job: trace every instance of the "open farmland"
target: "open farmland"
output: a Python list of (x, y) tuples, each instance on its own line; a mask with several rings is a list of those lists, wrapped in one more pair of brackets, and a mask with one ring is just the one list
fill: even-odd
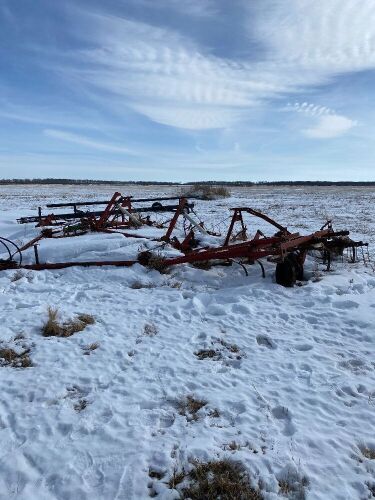
[[(375, 488), (375, 361), (374, 357), (375, 275), (375, 189), (344, 187), (254, 187), (233, 189), (231, 198), (209, 201), (196, 201), (195, 210), (209, 229), (224, 233), (229, 223), (229, 207), (247, 206), (263, 211), (295, 232), (308, 233), (318, 229), (330, 218), (336, 230), (349, 229), (353, 239), (368, 241), (372, 262), (350, 264), (340, 258), (327, 274), (322, 264), (310, 257), (306, 265), (306, 281), (291, 289), (274, 284), (274, 265), (265, 261), (266, 279), (262, 278), (259, 266), (247, 266), (248, 277), (240, 266), (216, 267), (204, 270), (185, 264), (175, 267), (165, 275), (137, 264), (129, 268), (72, 268), (64, 270), (18, 273), (11, 270), (0, 272), (0, 350), (12, 349), (21, 359), (0, 363), (0, 499), (146, 499), (152, 496), (162, 499), (184, 498), (184, 481), (177, 485), (171, 480), (195, 459), (205, 461), (230, 458), (242, 462), (261, 498), (354, 499), (370, 498)], [(180, 187), (27, 186), (0, 186), (0, 234), (21, 244), (39, 234), (34, 224), (17, 225), (18, 216), (35, 215), (37, 207), (51, 202), (108, 198), (115, 192), (144, 197), (180, 194)], [(77, 260), (120, 259), (135, 255), (145, 243), (134, 238), (97, 234), (39, 245), (41, 258), (48, 260)], [(92, 318), (82, 329), (66, 337), (43, 336), (42, 329), (48, 318), (48, 308), (55, 310), (59, 322), (66, 325), (85, 315)], [(249, 235), (268, 228), (260, 220), (247, 219)], [(25, 259), (33, 260), (32, 250)]]

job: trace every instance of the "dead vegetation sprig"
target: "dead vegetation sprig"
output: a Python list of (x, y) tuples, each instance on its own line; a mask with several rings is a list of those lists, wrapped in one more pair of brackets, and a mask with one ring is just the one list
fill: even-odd
[(309, 485), (309, 479), (305, 476), (301, 476), (296, 473), (291, 471), (284, 477), (280, 477), (278, 480), (279, 490), (279, 494), (286, 497), (290, 499), (299, 500), (305, 500), (306, 496), (306, 489)]
[(4, 343), (0, 342), (0, 366), (4, 367), (7, 366), (14, 368), (27, 368), (33, 366), (30, 356), (31, 349), (23, 342), (24, 337), (21, 333), (13, 338), (13, 342), (23, 350), (19, 351), (14, 349), (8, 345)]
[(221, 359), (222, 355), (220, 351), (212, 349), (201, 349), (194, 353), (196, 357), (200, 360), (209, 359), (215, 360), (216, 361)]
[(10, 277), (10, 281), (12, 282), (16, 282), (22, 279), (22, 278), (26, 278), (29, 283), (32, 283), (34, 279), (34, 275), (33, 274), (31, 271), (27, 272), (21, 269), (17, 269), (14, 274)]
[(56, 308), (48, 307), (48, 317), (42, 328), (42, 332), (43, 336), (48, 337), (54, 336), (59, 337), (70, 337), (75, 333), (83, 331), (87, 326), (95, 323), (95, 319), (92, 315), (86, 314), (80, 314), (75, 318), (63, 323), (58, 320), (58, 309)]
[(220, 347), (213, 348), (201, 349), (193, 353), (199, 360), (210, 359), (214, 361), (218, 361), (223, 359), (226, 357), (230, 359), (233, 358), (240, 360), (242, 357), (239, 347), (235, 344), (228, 343), (223, 339), (217, 339), (211, 342), (214, 347), (218, 345)]
[(220, 339), (219, 342), (222, 346), (232, 353), (234, 354), (238, 354), (240, 351), (239, 347), (235, 344), (231, 344), (227, 342), (222, 339)]
[(82, 348), (84, 352), (84, 355), (89, 355), (95, 350), (99, 347), (99, 343), (97, 342), (95, 342), (83, 347)]
[(142, 265), (151, 269), (156, 270), (162, 274), (168, 274), (170, 271), (170, 267), (166, 264), (166, 259), (159, 253), (154, 252), (146, 250), (148, 251), (143, 251), (138, 254), (138, 262)]
[(250, 450), (253, 454), (258, 454), (259, 450), (254, 447), (249, 441), (246, 441), (242, 443), (238, 442), (234, 440), (228, 443), (224, 443), (221, 447), (224, 451), (229, 451), (234, 453), (234, 452), (246, 449)]
[(89, 404), (88, 400), (84, 399), (80, 399), (78, 402), (73, 405), (74, 410), (79, 413), (83, 411)]
[(223, 460), (214, 460), (206, 462), (194, 461), (192, 469), (187, 473), (184, 469), (180, 472), (174, 471), (172, 476), (168, 484), (171, 489), (178, 489), (181, 499), (202, 500), (262, 500), (263, 497), (259, 488), (252, 486), (249, 475), (242, 463), (225, 459)]
[(156, 287), (156, 285), (152, 283), (145, 283), (138, 280), (135, 280), (130, 286), (130, 288), (135, 289), (151, 289)]
[(358, 447), (364, 457), (371, 460), (375, 460), (375, 448), (362, 444), (361, 443)]
[(18, 354), (14, 349), (8, 347), (6, 348), (0, 348), (0, 366), (9, 366), (15, 368), (24, 368), (31, 367), (32, 363), (30, 357), (29, 358), (30, 348)]
[(74, 386), (67, 387), (66, 391), (67, 391), (63, 399), (69, 400), (72, 402), (73, 408), (77, 413), (79, 413), (86, 409), (90, 403), (90, 402), (87, 398), (89, 391), (80, 387), (76, 385), (72, 385)]
[(365, 482), (367, 483), (365, 483), (372, 497), (375, 497), (375, 483)]
[(172, 475), (167, 484), (170, 489), (176, 489), (176, 488), (185, 478), (186, 473), (185, 472), (184, 470), (180, 471), (179, 472), (177, 468), (176, 467), (173, 471)]
[(186, 417), (189, 422), (193, 421), (197, 421), (199, 418), (198, 412), (205, 406), (206, 406), (208, 402), (202, 399), (198, 399), (191, 395), (187, 395), (189, 396), (183, 398), (177, 402), (177, 406), (179, 414)]
[(21, 270), (16, 270), (14, 274), (11, 276), (10, 281), (13, 282), (19, 281), (21, 279), (25, 276), (25, 273)]
[(195, 185), (188, 186), (183, 190), (182, 195), (185, 197), (197, 197), (204, 200), (213, 200), (217, 199), (230, 197), (231, 193), (229, 189), (225, 186), (220, 186), (208, 184), (193, 184)]
[(144, 335), (151, 337), (155, 336), (158, 332), (158, 330), (155, 324), (153, 323), (146, 323), (144, 326)]

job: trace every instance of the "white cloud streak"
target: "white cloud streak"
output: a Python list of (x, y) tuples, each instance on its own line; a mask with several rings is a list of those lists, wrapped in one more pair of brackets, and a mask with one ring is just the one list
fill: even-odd
[(185, 1), (178, 0), (127, 0), (131, 3), (143, 8), (175, 10), (184, 16), (189, 15), (199, 17), (205, 17), (215, 15), (217, 11), (214, 0), (183, 0)]
[(313, 127), (301, 130), (302, 134), (309, 138), (316, 139), (328, 139), (342, 136), (354, 127), (358, 125), (358, 122), (344, 116), (337, 114), (333, 109), (326, 107), (306, 102), (301, 103), (297, 102), (289, 105), (284, 109), (287, 111), (293, 111), (304, 115), (311, 119), (314, 119), (316, 123)]
[(98, 41), (101, 47), (79, 53), (79, 63), (73, 70), (74, 76), (92, 87), (123, 99), (125, 105), (156, 122), (180, 128), (197, 129), (225, 128), (245, 119), (249, 109), (265, 98), (278, 95), (281, 87), (272, 82), (272, 78), (260, 79), (249, 63), (239, 63), (202, 53), (193, 42), (172, 31), (153, 27), (138, 22), (100, 15), (90, 15), (91, 22), (94, 27), (91, 41)]
[[(256, 62), (240, 62), (214, 56), (191, 40), (173, 31), (117, 17), (79, 12), (91, 29), (85, 31), (86, 40), (97, 47), (77, 53), (79, 60), (69, 69), (75, 78), (95, 89), (117, 97), (128, 107), (155, 122), (174, 127), (197, 130), (229, 127), (247, 120), (253, 107), (271, 99), (303, 92), (311, 87), (332, 81), (338, 74), (375, 68), (375, 0), (263, 0), (259, 9), (251, 12), (251, 28), (259, 44), (265, 51), (263, 59)], [(309, 111), (322, 116), (327, 112), (319, 107)], [(163, 0), (163, 4), (174, 4), (175, 0)], [(332, 118), (321, 123), (335, 122)], [(341, 131), (345, 128), (341, 119)], [(205, 2), (206, 8), (212, 2)]]
[(305, 136), (314, 139), (328, 139), (342, 136), (354, 127), (357, 123), (352, 120), (343, 116), (337, 115), (327, 115), (320, 117), (318, 123), (313, 127), (302, 131)]
[(76, 134), (64, 131), (53, 129), (45, 129), (43, 132), (45, 136), (51, 138), (73, 143), (82, 146), (89, 148), (112, 153), (128, 154), (133, 155), (135, 153), (126, 148), (110, 144), (99, 142), (83, 136)]
[(262, 4), (262, 9), (256, 25), (258, 36), (269, 49), (270, 58), (285, 67), (294, 68), (299, 68), (307, 73), (308, 79), (311, 71), (318, 78), (330, 77), (335, 74), (374, 68), (375, 64), (375, 2), (371, 0), (287, 0), (265, 0)]

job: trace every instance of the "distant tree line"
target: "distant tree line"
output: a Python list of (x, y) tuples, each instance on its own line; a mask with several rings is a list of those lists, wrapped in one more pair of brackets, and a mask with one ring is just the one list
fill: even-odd
[(172, 186), (191, 185), (204, 185), (227, 186), (241, 186), (245, 187), (254, 186), (339, 186), (375, 186), (375, 181), (289, 181), (204, 181), (188, 182), (184, 183), (161, 181), (126, 181), (79, 179), (66, 179), (48, 178), (38, 179), (35, 178), (31, 179), (0, 179), (0, 185), (14, 185), (27, 184), (34, 185), (38, 184), (75, 185), (152, 185), (168, 185)]
[(140, 185), (179, 185), (179, 183), (171, 182), (145, 181), (118, 181), (108, 180), (110, 181), (103, 180), (81, 179), (70, 179), (48, 178), (38, 179), (37, 177), (32, 179), (0, 179), (0, 185), (21, 184), (44, 184), (73, 185), (93, 185), (91, 184), (100, 185), (133, 185), (131, 184)]
[(199, 181), (195, 182), (189, 182), (183, 184), (190, 185), (210, 185), (221, 186), (219, 185), (228, 186), (242, 186), (246, 187), (263, 185), (268, 186), (375, 186), (375, 181)]

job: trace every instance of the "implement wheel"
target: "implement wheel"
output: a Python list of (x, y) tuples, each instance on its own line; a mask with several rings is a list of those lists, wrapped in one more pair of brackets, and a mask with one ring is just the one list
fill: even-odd
[(276, 283), (285, 287), (293, 287), (297, 279), (302, 281), (303, 277), (303, 266), (300, 262), (297, 256), (293, 254), (289, 254), (284, 260), (283, 262), (277, 263), (275, 276), (276, 278)]

